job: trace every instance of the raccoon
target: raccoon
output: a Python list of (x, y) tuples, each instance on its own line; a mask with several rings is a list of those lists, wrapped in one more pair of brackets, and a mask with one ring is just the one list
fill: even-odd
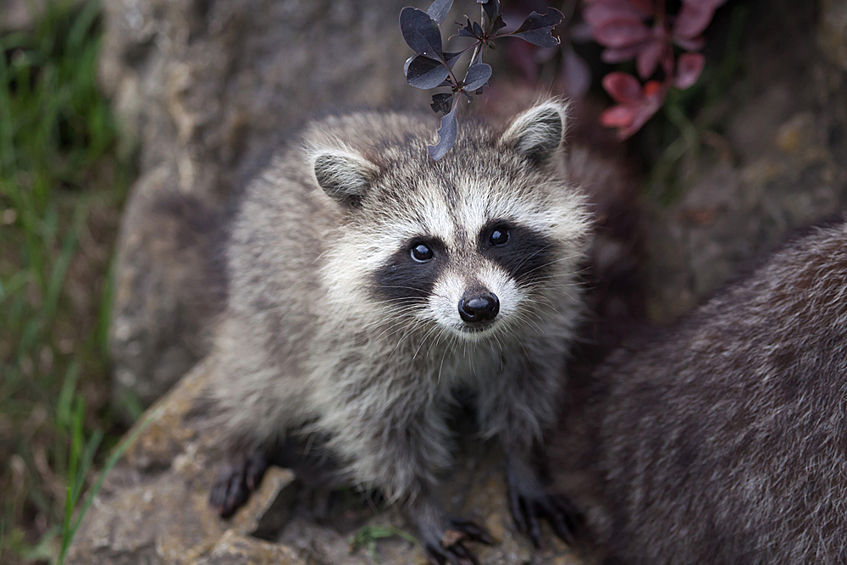
[[(375, 488), (406, 509), (430, 558), (439, 563), (476, 560), (461, 540), (492, 541), (486, 531), (470, 521), (451, 520), (436, 500), (437, 474), (451, 463), (450, 430), (445, 422), (458, 389), (472, 391), (481, 435), (499, 439), (506, 453), (510, 498), (517, 525), (538, 544), (538, 517), (546, 518), (564, 536), (563, 515), (546, 495), (530, 458), (544, 431), (555, 424), (567, 350), (583, 311), (578, 266), (590, 241), (590, 220), (582, 191), (568, 184), (562, 153), (567, 105), (555, 100), (538, 103), (501, 127), (467, 122), (452, 150), (438, 163), (429, 159), (426, 146), (433, 136), (431, 120), (408, 114), (366, 112), (324, 119), (307, 127), (299, 142), (282, 151), (245, 190), (226, 244), (228, 302), (218, 325), (211, 354), (217, 369), (210, 391), (214, 424), (225, 431), (229, 450), (236, 455), (211, 492), (212, 504), (225, 516), (242, 503), (265, 469), (267, 445), (297, 429), (329, 438), (326, 445), (348, 479), (366, 488)], [(460, 531), (460, 541), (451, 541), (447, 530)]]
[(847, 563), (847, 226), (842, 220), (815, 228), (789, 242), (733, 284), (674, 325), (634, 339), (614, 352), (588, 379), (569, 381), (562, 423), (549, 449), (557, 494), (570, 500), (585, 520), (577, 536), (597, 563), (643, 565)]

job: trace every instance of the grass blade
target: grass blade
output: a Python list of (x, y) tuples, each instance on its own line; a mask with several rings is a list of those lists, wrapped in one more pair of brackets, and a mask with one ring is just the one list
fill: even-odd
[(92, 505), (94, 499), (101, 489), (109, 472), (116, 466), (127, 450), (135, 441), (138, 437), (152, 422), (160, 417), (164, 411), (164, 407), (160, 406), (150, 412), (144, 420), (137, 425), (113, 451), (80, 509), (76, 520), (70, 530), (63, 531), (62, 548), (56, 565), (63, 565), (69, 547), (80, 525), (83, 518)]

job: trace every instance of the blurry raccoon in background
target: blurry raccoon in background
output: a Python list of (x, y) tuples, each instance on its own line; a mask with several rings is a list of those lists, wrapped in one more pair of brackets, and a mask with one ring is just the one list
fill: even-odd
[(529, 459), (543, 432), (555, 423), (568, 346), (584, 311), (577, 271), (590, 240), (590, 223), (582, 192), (568, 184), (562, 155), (566, 108), (561, 102), (551, 101), (536, 105), (499, 128), (471, 122), (464, 127), (454, 148), (439, 162), (431, 161), (425, 148), (432, 136), (432, 121), (411, 114), (361, 113), (314, 122), (302, 136), (302, 146), (287, 147), (245, 190), (225, 247), (229, 301), (220, 318), (211, 356), (215, 370), (210, 391), (214, 425), (224, 430), (232, 460), (211, 492), (211, 502), (224, 516), (234, 512), (257, 484), (267, 464), (266, 449), (298, 426), (330, 438), (327, 446), (354, 484), (380, 489), (389, 500), (404, 504), (430, 557), (437, 562), (476, 562), (461, 541), (451, 543), (447, 530), (459, 530), (462, 539), (490, 542), (487, 532), (470, 522), (450, 519), (433, 496), (438, 471), (450, 466), (451, 439), (445, 420), (457, 389), (472, 390), (481, 433), (498, 439), (506, 451), (510, 502), (517, 524), (538, 544), (538, 516), (548, 518), (560, 534), (565, 532), (565, 517), (545, 492)]
[(582, 512), (585, 522), (579, 536), (601, 564), (647, 565), (847, 563), (847, 226), (841, 221), (791, 241), (745, 277), (672, 326), (632, 341), (613, 353), (591, 377), (568, 381), (569, 400), (549, 453), (557, 494), (567, 497)]

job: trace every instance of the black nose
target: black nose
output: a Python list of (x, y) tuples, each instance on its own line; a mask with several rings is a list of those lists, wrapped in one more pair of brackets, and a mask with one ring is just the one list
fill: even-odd
[(493, 293), (485, 293), (462, 298), (459, 303), (458, 308), (460, 316), (465, 323), (475, 323), (493, 320), (499, 312), (499, 300)]

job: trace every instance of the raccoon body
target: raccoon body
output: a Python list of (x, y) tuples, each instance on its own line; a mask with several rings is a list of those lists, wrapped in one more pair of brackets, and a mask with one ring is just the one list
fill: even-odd
[[(404, 503), (419, 528), (422, 542), (437, 562), (466, 557), (461, 542), (445, 547), (440, 543), (447, 528), (462, 530), (471, 539), (487, 540), (484, 531), (466, 522), (450, 522), (431, 494), (439, 471), (450, 465), (450, 435), (445, 419), (457, 388), (474, 392), (480, 431), (501, 441), (508, 458), (510, 488), (520, 525), (537, 530), (535, 515), (552, 513), (528, 459), (542, 432), (555, 422), (566, 351), (582, 312), (577, 267), (589, 242), (589, 224), (582, 192), (568, 186), (561, 156), (566, 107), (554, 101), (537, 105), (500, 128), (472, 122), (462, 129), (455, 147), (438, 163), (428, 157), (426, 146), (432, 136), (432, 122), (410, 114), (362, 113), (330, 118), (309, 126), (298, 143), (281, 152), (245, 191), (225, 250), (228, 266), (228, 305), (221, 317), (212, 352), (217, 376), (211, 390), (216, 425), (224, 429), (233, 449), (248, 454), (300, 426), (329, 438), (328, 447), (353, 483), (380, 489), (390, 500)], [(225, 477), (212, 493), (212, 502), (225, 514), (242, 501), (243, 492)], [(248, 489), (263, 469), (246, 459), (241, 467)]]
[(604, 564), (834, 564), (847, 562), (847, 225), (842, 221), (791, 241), (743, 278), (672, 327), (635, 340), (616, 351), (589, 379), (568, 384), (569, 403), (550, 452), (558, 493), (570, 499), (583, 513), (586, 523), (582, 538)]

